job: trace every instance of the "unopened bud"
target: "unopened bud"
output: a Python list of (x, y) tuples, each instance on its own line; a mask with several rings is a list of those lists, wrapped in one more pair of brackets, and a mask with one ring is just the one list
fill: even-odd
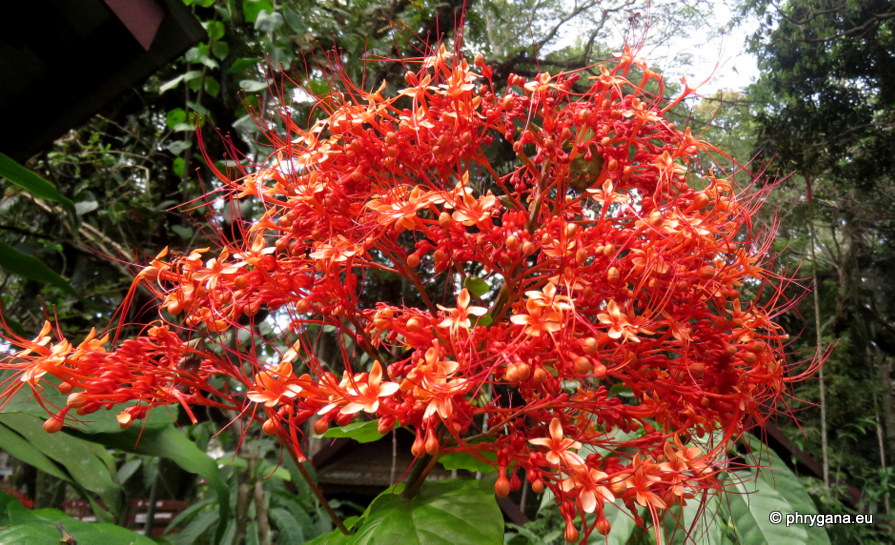
[(62, 428), (64, 424), (64, 420), (58, 415), (54, 415), (45, 421), (43, 425), (43, 429), (48, 433), (54, 433), (59, 432)]
[(502, 470), (494, 485), (495, 495), (500, 498), (503, 498), (509, 495), (511, 486), (509, 481), (504, 474)]

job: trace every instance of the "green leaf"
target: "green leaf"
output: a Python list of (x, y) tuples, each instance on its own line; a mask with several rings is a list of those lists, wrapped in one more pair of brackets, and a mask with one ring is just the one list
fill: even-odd
[(321, 535), (310, 541), (305, 542), (305, 545), (349, 545), (353, 536), (343, 534), (340, 530), (336, 529), (331, 532)]
[(255, 21), (254, 28), (260, 32), (269, 33), (273, 33), (282, 26), (284, 22), (283, 17), (280, 13), (267, 11), (262, 11), (258, 13)]
[(9, 182), (20, 187), (35, 197), (60, 203), (70, 211), (74, 212), (74, 204), (71, 200), (59, 193), (53, 184), (20, 164), (11, 158), (0, 152), (0, 177), (6, 178)]
[(205, 80), (205, 91), (213, 97), (218, 97), (220, 90), (220, 85), (217, 80), (211, 77), (207, 77)]
[[(474, 472), (489, 473), (496, 471), (494, 465), (480, 459), (467, 452), (455, 452), (440, 456), (438, 460), (443, 467), (448, 470), (462, 469)], [(496, 454), (492, 452), (485, 452), (479, 456), (496, 462)]]
[(228, 74), (235, 74), (244, 72), (249, 69), (257, 65), (258, 60), (253, 58), (240, 58), (235, 60), (227, 71)]
[(188, 100), (186, 104), (192, 112), (189, 114), (191, 119), (197, 114), (202, 118), (207, 118), (211, 117), (211, 113), (206, 107), (201, 104), (197, 102)]
[(328, 84), (325, 80), (321, 79), (309, 79), (308, 82), (308, 87), (310, 91), (314, 96), (319, 97), (324, 96), (330, 93), (330, 89)]
[[(263, 459), (258, 465), (257, 469), (258, 475), (266, 478), (276, 478), (288, 481), (293, 480), (290, 472), (284, 467), (279, 465), (275, 465)], [(218, 460), (219, 465), (223, 466), (238, 467), (244, 469), (248, 468), (248, 462), (246, 458), (229, 456), (226, 456)]]
[(785, 521), (777, 523), (771, 521), (772, 514), (779, 513), (784, 517), (788, 513), (814, 514), (817, 510), (798, 478), (788, 469), (783, 461), (765, 445), (750, 437), (745, 437), (746, 441), (757, 458), (749, 461), (763, 469), (729, 472), (722, 475), (721, 482), (736, 490), (725, 497), (740, 543), (744, 545), (771, 543), (810, 543), (814, 545), (827, 545), (831, 542), (824, 528), (807, 524), (792, 524), (788, 526)]
[(378, 420), (373, 421), (359, 422), (354, 422), (344, 426), (330, 428), (321, 436), (333, 438), (349, 438), (361, 443), (365, 443), (377, 441), (384, 436), (378, 432)]
[(211, 48), (212, 54), (216, 57), (221, 60), (225, 59), (229, 53), (229, 45), (225, 42), (220, 41), (216, 41), (211, 44)]
[(209, 528), (219, 520), (219, 512), (212, 510), (208, 510), (202, 512), (177, 534), (174, 539), (177, 545), (191, 545), (200, 537), (207, 532)]
[(637, 526), (630, 512), (624, 504), (619, 500), (613, 505), (607, 504), (604, 508), (604, 514), (610, 524), (610, 531), (606, 539), (606, 545), (624, 545), (629, 543), (631, 536), (642, 530)]
[(51, 269), (38, 258), (15, 249), (4, 242), (0, 241), (0, 266), (10, 274), (15, 274), (34, 281), (55, 286), (74, 296), (81, 298), (68, 281)]
[(164, 93), (169, 90), (176, 88), (181, 82), (185, 81), (189, 82), (202, 77), (202, 72), (194, 69), (193, 71), (189, 71), (174, 78), (163, 84), (159, 88), (159, 93)]
[(22, 414), (5, 414), (0, 414), (0, 422), (20, 435), (32, 446), (64, 468), (73, 481), (85, 489), (98, 495), (113, 512), (117, 512), (120, 507), (122, 491), (115, 478), (112, 461), (105, 449), (95, 444), (64, 433), (47, 434), (42, 427), (43, 418)]
[(105, 523), (89, 523), (74, 519), (55, 509), (28, 510), (21, 506), (16, 499), (8, 495), (0, 493), (0, 543), (7, 545), (60, 545), (62, 536), (59, 526), (78, 544), (116, 545), (156, 545), (153, 540), (121, 527)]
[(187, 118), (187, 112), (182, 108), (174, 108), (167, 113), (166, 118), (166, 124), (169, 128), (174, 129), (178, 125), (186, 122)]
[(179, 177), (183, 177), (185, 174), (186, 162), (183, 157), (176, 157), (172, 162), (172, 172)]
[(288, 25), (296, 34), (303, 35), (307, 33), (309, 29), (304, 23), (303, 19), (295, 9), (288, 5), (282, 12), (284, 16), (285, 20)]
[(187, 84), (190, 90), (195, 91), (199, 91), (203, 87), (203, 83), (204, 77), (199, 78), (188, 80)]
[(225, 27), (223, 23), (215, 20), (211, 20), (203, 23), (210, 39), (214, 41), (219, 40), (225, 35)]
[(259, 13), (263, 11), (273, 12), (273, 5), (271, 0), (243, 0), (242, 4), (244, 19), (247, 23), (254, 23), (258, 17)]
[(378, 545), (384, 543), (407, 545), (486, 545), (503, 543), (504, 524), (502, 515), (496, 501), (491, 483), (486, 481), (466, 480), (451, 480), (425, 484), (416, 497), (409, 500), (388, 491), (376, 498), (369, 508), (362, 525), (346, 544), (352, 545)]
[(687, 504), (683, 506), (677, 505), (672, 506), (664, 520), (665, 524), (666, 543), (670, 545), (720, 545), (723, 541), (723, 526), (727, 509), (721, 503), (722, 494), (714, 494), (706, 498), (703, 505), (699, 497), (687, 500)]
[(265, 90), (268, 88), (267, 84), (264, 82), (256, 80), (244, 79), (239, 82), (239, 87), (248, 92), (257, 92)]
[[(103, 410), (87, 415), (78, 415), (77, 427), (73, 428), (69, 427), (63, 428), (63, 433), (74, 430), (80, 433), (116, 433), (122, 431), (115, 415), (125, 408), (137, 404), (135, 401), (116, 405), (115, 410)], [(7, 401), (3, 408), (3, 414), (24, 414), (44, 420), (48, 415), (47, 411), (37, 403), (29, 389), (23, 388)], [(169, 426), (176, 421), (179, 410), (178, 406), (167, 406), (150, 411), (147, 416), (139, 421), (140, 428), (160, 428)], [(66, 397), (54, 388), (46, 388), (40, 395), (48, 405), (63, 407), (66, 403)], [(14, 374), (9, 373), (0, 375), (0, 383), (11, 378)], [(73, 421), (69, 419), (67, 423), (71, 425)]]
[(492, 314), (489, 313), (477, 318), (474, 325), (479, 326), (487, 327), (493, 323), (493, 319)]
[(0, 444), (2, 444), (4, 450), (14, 457), (44, 472), (67, 482), (72, 482), (70, 476), (58, 465), (16, 432), (4, 425), (0, 424)]
[(285, 545), (290, 544), (305, 543), (305, 538), (304, 533), (300, 524), (290, 512), (283, 508), (278, 507), (269, 510), (269, 516), (278, 532), (278, 543)]
[[(78, 432), (72, 432), (79, 436), (106, 446), (136, 453), (168, 458), (187, 471), (202, 476), (217, 495), (219, 507), (217, 520), (224, 522), (228, 520), (229, 506), (229, 488), (219, 472), (216, 461), (205, 453), (198, 449), (194, 443), (172, 426), (152, 429), (143, 429), (136, 426), (120, 433), (87, 434)], [(219, 542), (226, 525), (218, 524), (215, 542)]]
[(466, 289), (472, 294), (478, 297), (480, 297), (488, 293), (491, 288), (483, 279), (477, 276), (468, 276), (464, 283)]
[(159, 93), (162, 94), (166, 92), (179, 86), (180, 83), (185, 80), (185, 76), (186, 75), (182, 74), (162, 84), (159, 88)]
[(175, 155), (179, 155), (192, 146), (192, 142), (184, 140), (176, 140), (167, 145), (168, 151)]
[(76, 215), (81, 216), (88, 213), (93, 211), (99, 208), (99, 203), (95, 200), (86, 200), (75, 203), (75, 209)]
[(117, 472), (117, 479), (119, 483), (124, 484), (139, 468), (143, 464), (143, 460), (139, 458), (134, 458), (121, 465)]
[(179, 225), (174, 225), (170, 228), (173, 231), (184, 240), (186, 241), (191, 239), (194, 233), (194, 231), (191, 227)]

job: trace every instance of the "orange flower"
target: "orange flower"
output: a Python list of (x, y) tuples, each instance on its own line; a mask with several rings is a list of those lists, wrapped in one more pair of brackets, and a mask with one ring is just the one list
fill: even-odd
[(382, 382), (383, 371), (379, 361), (375, 361), (369, 374), (365, 378), (356, 379), (354, 384), (346, 389), (345, 398), (352, 400), (340, 410), (340, 414), (354, 414), (361, 411), (374, 414), (380, 406), (380, 398), (390, 396), (399, 390), (400, 384), (392, 382)]
[(280, 403), (283, 398), (293, 398), (302, 391), (302, 387), (295, 381), (291, 363), (285, 361), (269, 371), (261, 371), (255, 375), (255, 388), (247, 393), (247, 397), (253, 402), (262, 403), (267, 407), (273, 407)]
[(457, 297), (457, 308), (448, 308), (437, 304), (439, 309), (450, 313), (451, 314), (436, 326), (442, 328), (449, 328), (453, 333), (458, 329), (469, 330), (471, 326), (470, 315), (480, 317), (487, 313), (488, 309), (484, 307), (474, 306), (470, 306), (471, 297), (467, 289), (463, 288)]
[(606, 312), (597, 314), (600, 323), (610, 326), (607, 335), (612, 339), (622, 339), (634, 342), (641, 342), (636, 334), (639, 328), (630, 322), (628, 314), (625, 314), (613, 298), (606, 304)]
[(615, 497), (611, 491), (606, 487), (595, 483), (602, 481), (608, 481), (608, 475), (601, 471), (594, 469), (588, 469), (581, 471), (575, 471), (567, 478), (561, 482), (561, 489), (565, 492), (570, 492), (578, 489), (578, 502), (584, 512), (589, 513), (593, 513), (606, 502), (615, 502)]
[(534, 445), (547, 447), (548, 451), (546, 457), (547, 462), (555, 466), (563, 465), (570, 468), (576, 469), (585, 467), (585, 462), (578, 454), (568, 449), (578, 449), (582, 446), (580, 442), (564, 437), (563, 427), (559, 419), (555, 417), (551, 421), (549, 428), (550, 438), (543, 438), (529, 439), (528, 442)]
[(460, 367), (459, 362), (441, 359), (439, 352), (433, 347), (426, 351), (424, 361), (410, 372), (407, 378), (408, 383), (414, 384), (412, 391), (414, 398), (425, 404), (423, 419), (427, 420), (437, 413), (445, 422), (453, 416), (454, 397), (466, 393), (471, 386), (465, 378), (454, 378)]

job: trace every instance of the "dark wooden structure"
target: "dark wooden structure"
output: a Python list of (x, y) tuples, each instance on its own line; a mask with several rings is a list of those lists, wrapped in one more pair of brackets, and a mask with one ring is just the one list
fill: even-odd
[(149, 75), (181, 54), (205, 35), (205, 31), (180, 0), (31, 0), (4, 3), (0, 15), (0, 151), (22, 162), (41, 148), (101, 110), (105, 104), (126, 90), (141, 85)]

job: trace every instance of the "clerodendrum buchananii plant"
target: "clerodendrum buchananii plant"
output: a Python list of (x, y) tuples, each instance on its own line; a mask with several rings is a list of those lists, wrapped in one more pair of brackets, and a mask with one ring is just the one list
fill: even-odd
[[(243, 238), (173, 257), (163, 250), (134, 280), (157, 298), (159, 315), (132, 338), (122, 339), (120, 324), (72, 345), (48, 323), (33, 341), (7, 333), (6, 338), (22, 350), (4, 359), (1, 367), (18, 371), (3, 386), (7, 397), (26, 386), (39, 400), (50, 387), (69, 394), (65, 406), (48, 408), (47, 432), (54, 432), (96, 410), (116, 410), (121, 427), (132, 426), (161, 404), (229, 408), (276, 436), (295, 459), (304, 461), (307, 433), (360, 421), (376, 421), (382, 434), (400, 425), (415, 434), (416, 471), (410, 471), (404, 495), (414, 495), (435, 459), (447, 453), (467, 453), (498, 468), (494, 492), (503, 497), (527, 480), (534, 491), (552, 490), (566, 523), (566, 540), (611, 529), (604, 513), (612, 501), (633, 511), (645, 506), (655, 521), (668, 508), (718, 489), (730, 441), (774, 412), (789, 383), (809, 375), (788, 376), (783, 333), (772, 318), (792, 303), (781, 295), (789, 282), (768, 269), (769, 234), (758, 236), (751, 222), (765, 191), (740, 188), (710, 158), (722, 152), (667, 120), (666, 113), (692, 90), (671, 101), (664, 99), (663, 79), (626, 52), (588, 79), (583, 93), (579, 73), (541, 74), (530, 81), (512, 74), (501, 92), (481, 56), (472, 64), (442, 46), (426, 57), (408, 61), (402, 89), (365, 91), (343, 81), (344, 89), (318, 100), (322, 118), (303, 130), (282, 110), (283, 132), (267, 134), (275, 149), (264, 163), (238, 177), (221, 176), (227, 199), (256, 199), (265, 212), (242, 228)], [(400, 276), (419, 306), (374, 300), (367, 286), (372, 274)], [(328, 325), (339, 333), (338, 361), (320, 361), (310, 333)], [(265, 339), (252, 319), (263, 309), (288, 317), (285, 330)], [(258, 357), (264, 344), (280, 348), (275, 359)], [(745, 298), (742, 287), (758, 285), (759, 296)], [(496, 149), (516, 162), (495, 165)], [(238, 331), (248, 332), (249, 342), (232, 342)]]

